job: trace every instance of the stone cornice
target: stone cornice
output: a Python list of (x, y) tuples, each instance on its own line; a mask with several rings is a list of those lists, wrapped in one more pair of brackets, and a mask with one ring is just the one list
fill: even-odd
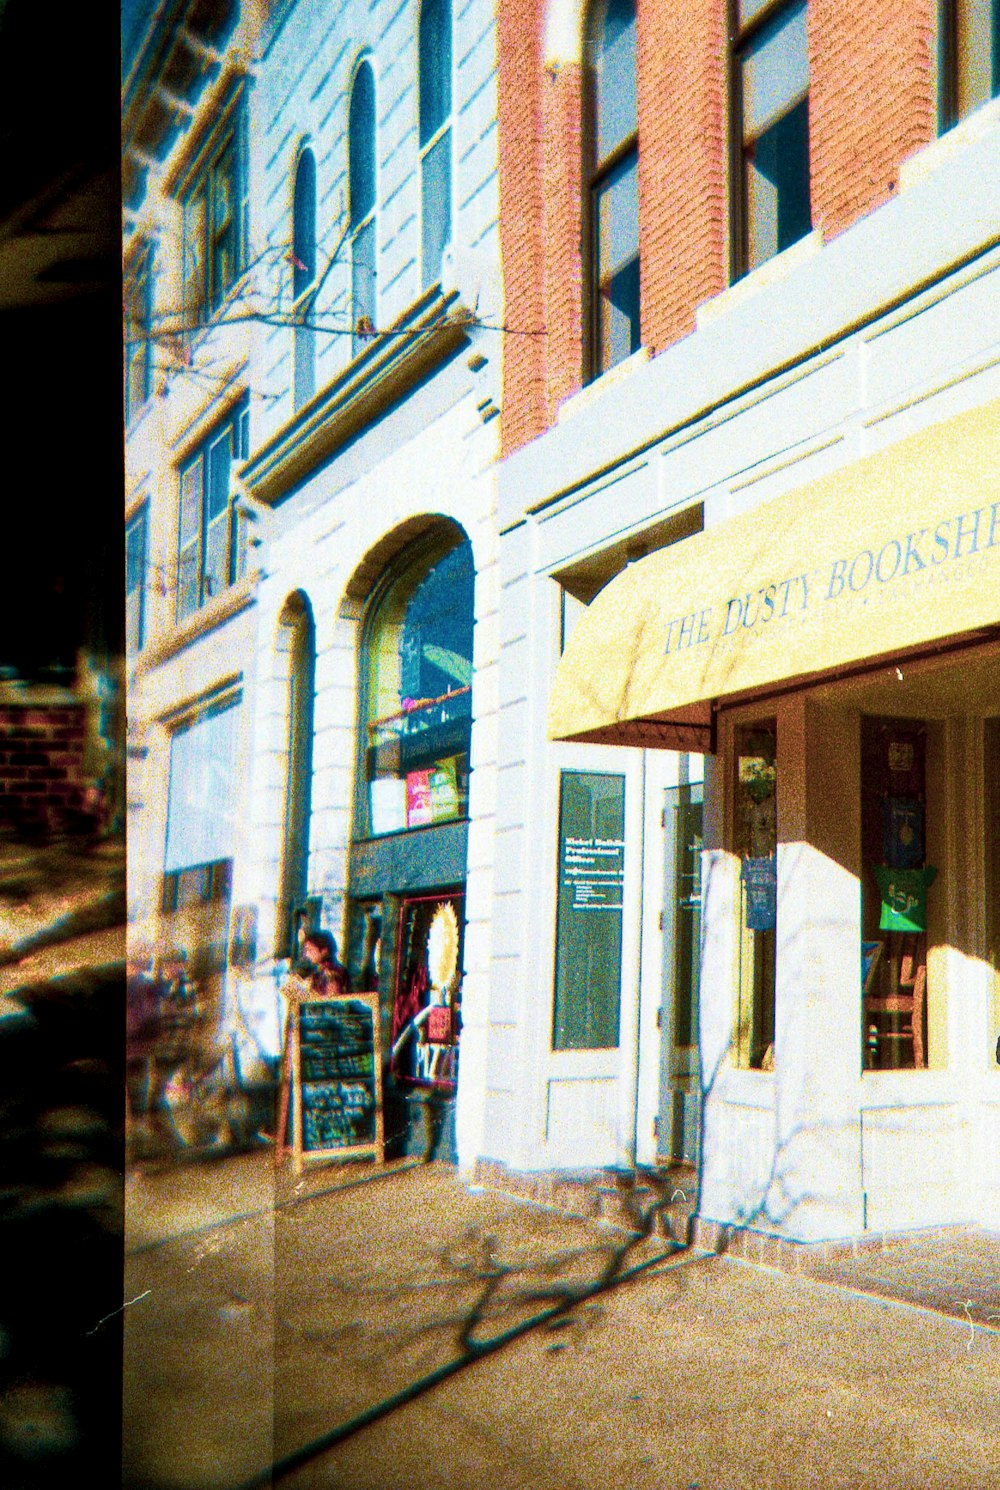
[(372, 342), (349, 366), (299, 410), (240, 468), (239, 479), (252, 497), (270, 506), (276, 502), (356, 433), (379, 417), (390, 405), (416, 385), (466, 339), (475, 318), (460, 302), (458, 291), (434, 286), (391, 326), (373, 338)]

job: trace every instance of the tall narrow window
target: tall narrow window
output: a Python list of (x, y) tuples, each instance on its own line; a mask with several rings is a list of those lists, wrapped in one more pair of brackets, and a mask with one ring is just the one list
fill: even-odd
[(189, 331), (196, 331), (206, 317), (216, 312), (246, 265), (248, 222), (248, 202), (245, 135), (246, 123), (243, 109), (237, 103), (200, 156), (183, 189), (183, 224), (184, 246), (183, 271), (186, 325)]
[(363, 61), (356, 72), (351, 98), (349, 122), (349, 174), (352, 284), (352, 350), (355, 355), (376, 328), (376, 301), (377, 279), (375, 206), (376, 198), (375, 97), (373, 72), (370, 63)]
[(232, 498), (230, 475), (232, 464), (248, 457), (248, 411), (244, 404), (213, 431), (181, 469), (179, 494), (177, 620), (182, 621), (242, 576), (245, 568), (245, 534)]
[(305, 148), (300, 151), (296, 168), (293, 203), (292, 268), (293, 283), (294, 359), (293, 393), (296, 407), (308, 401), (315, 391), (315, 332), (312, 322), (316, 269), (316, 175), (314, 154), (311, 149)]
[(150, 395), (152, 387), (152, 247), (144, 242), (125, 270), (125, 422), (127, 426)]
[(636, 29), (634, 0), (597, 0), (590, 13), (588, 41), (589, 131), (589, 202), (592, 278), (592, 374), (597, 377), (640, 347), (640, 281), (637, 106), (636, 97)]
[(147, 508), (143, 507), (126, 525), (126, 651), (130, 656), (141, 650), (144, 641), (145, 621), (145, 578), (147, 539)]
[(939, 101), (940, 125), (943, 132), (1000, 93), (1000, 0), (941, 0), (939, 26)]
[(776, 7), (763, 0), (738, 0), (739, 32), (735, 54), (733, 116), (736, 133), (734, 152), (736, 170), (734, 252), (734, 278), (751, 271), (807, 234), (811, 228), (808, 103), (809, 80), (806, 0)]
[(444, 252), (451, 242), (452, 162), (452, 24), (450, 0), (423, 0), (419, 26), (419, 141), (421, 168), (422, 253), (422, 283), (425, 288), (440, 279)]

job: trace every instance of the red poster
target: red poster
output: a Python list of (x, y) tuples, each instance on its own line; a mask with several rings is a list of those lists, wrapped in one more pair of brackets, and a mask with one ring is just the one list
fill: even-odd
[(406, 819), (408, 828), (430, 824), (432, 820), (430, 781), (430, 771), (425, 769), (408, 773), (406, 777)]

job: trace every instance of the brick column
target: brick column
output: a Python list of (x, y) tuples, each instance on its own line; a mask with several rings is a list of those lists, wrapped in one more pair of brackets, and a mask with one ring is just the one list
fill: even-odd
[(813, 222), (828, 240), (896, 193), (901, 161), (934, 136), (936, 122), (933, 58), (936, 25), (934, 0), (914, 0), (904, 5), (895, 0), (809, 0), (811, 190)]
[(665, 7), (652, 0), (638, 0), (638, 67), (641, 297), (642, 342), (654, 353), (694, 330), (696, 307), (726, 286), (726, 53), (725, 8), (715, 0), (692, 0), (685, 6)]

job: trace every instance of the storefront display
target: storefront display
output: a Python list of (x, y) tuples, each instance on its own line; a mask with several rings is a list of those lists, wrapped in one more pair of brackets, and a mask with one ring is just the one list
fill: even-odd
[(463, 896), (456, 894), (405, 899), (400, 912), (396, 981), (392, 1015), (390, 1067), (396, 1079), (404, 1084), (434, 1088), (453, 1093), (458, 1079), (459, 1040), (461, 1024), (461, 966), (463, 922)]
[(864, 1053), (867, 1067), (926, 1064), (926, 1017), (928, 892), (938, 876), (937, 867), (926, 864), (926, 726), (919, 720), (867, 717), (862, 720), (861, 768), (862, 774), (863, 937), (872, 950), (869, 970), (862, 980)]

